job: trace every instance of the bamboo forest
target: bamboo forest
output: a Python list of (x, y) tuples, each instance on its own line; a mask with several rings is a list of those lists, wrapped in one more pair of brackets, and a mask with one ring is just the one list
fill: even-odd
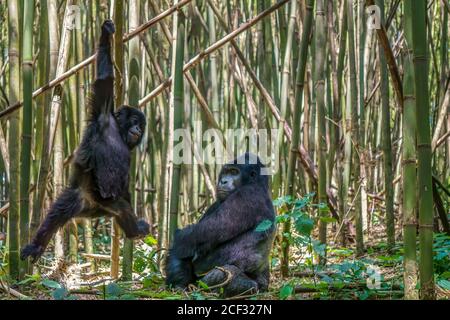
[(0, 0), (0, 300), (450, 300), (450, 0)]

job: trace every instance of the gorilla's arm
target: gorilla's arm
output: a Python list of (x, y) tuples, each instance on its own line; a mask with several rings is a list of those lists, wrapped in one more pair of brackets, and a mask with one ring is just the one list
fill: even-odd
[(101, 35), (98, 47), (96, 61), (97, 70), (96, 79), (93, 85), (90, 104), (89, 108), (91, 121), (100, 121), (100, 131), (109, 121), (109, 114), (114, 111), (114, 80), (113, 65), (111, 55), (111, 37), (115, 30), (113, 22), (107, 19), (103, 24), (101, 30)]
[(242, 187), (230, 195), (214, 212), (207, 214), (196, 224), (190, 225), (183, 229), (176, 232), (173, 246), (174, 252), (178, 258), (185, 258), (197, 256), (201, 256), (205, 254), (222, 243), (226, 242), (255, 227), (262, 221), (266, 219), (273, 220), (273, 212), (268, 201), (267, 191), (256, 184), (250, 184)]
[(94, 169), (95, 182), (102, 198), (106, 199), (111, 198), (116, 199), (126, 191), (128, 187), (129, 152), (126, 150), (120, 150), (122, 143), (104, 143), (106, 139), (120, 141), (121, 138), (118, 133), (118, 129), (113, 116), (114, 108), (114, 69), (111, 54), (111, 49), (112, 35), (115, 31), (114, 25), (112, 21), (108, 20), (102, 24), (101, 34), (97, 54), (97, 77), (93, 86), (91, 105), (91, 121), (96, 122), (96, 126), (92, 127), (97, 131), (95, 135), (96, 139), (87, 139), (90, 144), (88, 148), (80, 149), (89, 151), (89, 167)]

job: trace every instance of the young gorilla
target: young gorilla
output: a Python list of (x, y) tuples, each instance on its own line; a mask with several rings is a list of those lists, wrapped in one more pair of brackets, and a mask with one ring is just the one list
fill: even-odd
[[(169, 252), (166, 264), (166, 283), (171, 286), (184, 288), (189, 284), (200, 279), (209, 286), (223, 287), (224, 296), (233, 296), (245, 293), (253, 293), (267, 290), (269, 282), (269, 255), (275, 232), (274, 222), (275, 214), (269, 191), (268, 177), (261, 174), (262, 164), (256, 155), (247, 153), (229, 163), (224, 165), (220, 173), (217, 188), (217, 201), (211, 206), (197, 223), (176, 231), (173, 245)], [(264, 220), (268, 220), (273, 223), (268, 230), (258, 231), (254, 229)]]
[(96, 217), (104, 215), (115, 217), (127, 237), (133, 239), (145, 236), (149, 233), (149, 226), (145, 221), (137, 219), (130, 204), (130, 196), (128, 191), (130, 158), (130, 153), (141, 141), (146, 125), (145, 116), (141, 111), (130, 107), (124, 106), (114, 114), (113, 67), (110, 53), (111, 43), (111, 37), (115, 30), (113, 22), (108, 20), (103, 23), (97, 57), (97, 78), (93, 86), (93, 93), (90, 105), (90, 117), (81, 143), (75, 154), (73, 164), (73, 171), (70, 181), (70, 185), (63, 191), (52, 205), (45, 219), (30, 244), (21, 250), (21, 259), (31, 258), (34, 264), (43, 253), (54, 233), (70, 219), (76, 217)]

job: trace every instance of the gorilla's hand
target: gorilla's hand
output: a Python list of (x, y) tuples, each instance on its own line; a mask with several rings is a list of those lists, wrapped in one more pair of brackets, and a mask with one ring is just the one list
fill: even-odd
[(99, 41), (100, 47), (110, 47), (111, 37), (115, 31), (115, 27), (113, 21), (111, 20), (105, 20), (102, 25), (101, 30), (100, 43)]
[(102, 36), (103, 34), (108, 35), (112, 35), (115, 31), (115, 26), (113, 21), (108, 19), (104, 21), (101, 28), (102, 30)]
[(176, 229), (174, 237), (174, 243), (172, 248), (174, 255), (180, 259), (190, 258), (194, 257), (196, 253), (196, 249), (195, 242), (192, 236), (192, 226), (188, 226), (182, 229)]

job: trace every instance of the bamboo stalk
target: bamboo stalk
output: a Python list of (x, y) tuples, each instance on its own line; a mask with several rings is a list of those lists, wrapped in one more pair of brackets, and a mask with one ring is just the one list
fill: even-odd
[[(386, 30), (384, 24), (380, 24), (380, 28), (376, 29), (377, 35), (382, 46), (387, 60), (387, 64), (392, 78), (394, 90), (396, 93), (397, 103), (402, 111), (403, 105), (403, 89), (400, 76), (393, 52), (392, 51), (387, 35)], [(366, 0), (366, 5), (368, 6), (374, 4), (374, 0)]]
[[(325, 5), (323, 0), (318, 0), (316, 4), (315, 33), (315, 62), (316, 64), (314, 78), (314, 84), (316, 100), (317, 120), (318, 131), (317, 134), (317, 144), (318, 148), (317, 152), (318, 166), (318, 195), (319, 203), (327, 203), (327, 176), (326, 155), (327, 151), (326, 134), (325, 103), (325, 74), (324, 70), (326, 53), (326, 30)], [(322, 244), (327, 244), (326, 231), (327, 223), (322, 219), (328, 216), (328, 208), (319, 208), (319, 239)], [(324, 263), (325, 261), (324, 257), (321, 257), (319, 262)]]
[[(300, 44), (300, 51), (296, 74), (295, 105), (293, 117), (293, 129), (288, 160), (287, 181), (285, 185), (286, 190), (285, 193), (292, 196), (295, 196), (294, 178), (295, 174), (295, 165), (297, 161), (297, 147), (300, 142), (300, 121), (302, 109), (303, 93), (305, 78), (306, 66), (308, 54), (308, 48), (312, 27), (313, 16), (314, 0), (308, 0), (307, 4), (302, 37)], [(284, 244), (282, 253), (281, 272), (283, 277), (287, 277), (289, 273), (289, 241), (285, 235), (282, 240)], [(283, 225), (283, 233), (290, 231), (290, 220)]]
[[(172, 85), (170, 107), (173, 113), (173, 130), (181, 129), (183, 125), (183, 121), (184, 113), (183, 108), (184, 100), (183, 65), (185, 43), (185, 19), (183, 13), (181, 12), (174, 16), (173, 25), (172, 65), (172, 76), (174, 80)], [(172, 164), (173, 170), (170, 196), (169, 213), (169, 243), (172, 242), (175, 232), (178, 227), (179, 213), (179, 195), (181, 180), (181, 164)], [(172, 152), (178, 142), (173, 139), (168, 142), (173, 143)]]
[[(395, 232), (394, 209), (394, 197), (392, 182), (393, 177), (392, 162), (391, 130), (390, 124), (391, 120), (389, 107), (389, 92), (388, 75), (385, 54), (382, 50), (381, 44), (379, 45), (380, 67), (380, 90), (381, 96), (382, 130), (383, 167), (384, 173), (384, 182), (386, 197), (385, 195), (386, 217), (386, 227), (387, 241), (389, 248), (393, 248), (395, 244)], [(384, 23), (384, 6), (383, 1), (377, 0), (377, 4), (380, 8), (381, 14), (381, 23)]]
[[(20, 158), (20, 143), (17, 143), (17, 137), (20, 136), (20, 124), (21, 116), (20, 112), (16, 112), (9, 118), (9, 140), (10, 172), (10, 181), (8, 190), (10, 203), (7, 231), (8, 253), (8, 264), (9, 276), (13, 279), (18, 279), (19, 275), (19, 226), (20, 204), (20, 168), (19, 164)], [(8, 4), (9, 33), (8, 37), (9, 55), (9, 100), (13, 103), (19, 100), (20, 92), (20, 79), (19, 40), (19, 1), (15, 0), (10, 0)]]
[[(31, 158), (33, 122), (32, 94), (33, 82), (33, 33), (34, 11), (34, 0), (25, 1), (23, 10), (24, 15), (22, 45), (22, 79), (23, 83), (22, 90), (22, 95), (24, 103), (22, 122), (22, 140), (20, 166), (20, 195), (21, 199), (20, 206), (20, 243), (21, 247), (25, 246), (29, 241), (29, 221), (30, 223), (29, 204), (30, 200), (29, 196), (30, 180)], [(21, 261), (20, 266), (20, 278), (24, 278), (25, 274), (28, 270), (28, 261)]]
[(418, 161), (417, 174), (419, 220), (419, 246), (420, 254), (419, 258), (420, 294), (420, 299), (434, 299), (435, 295), (434, 287), (433, 268), (433, 207), (431, 173), (431, 142), (429, 121), (422, 121), (429, 118), (428, 66), (427, 42), (426, 27), (426, 1), (422, 0), (406, 0), (410, 9), (412, 29), (412, 39), (414, 70), (415, 75), (415, 88), (416, 98), (415, 102), (417, 133), (417, 157)]

